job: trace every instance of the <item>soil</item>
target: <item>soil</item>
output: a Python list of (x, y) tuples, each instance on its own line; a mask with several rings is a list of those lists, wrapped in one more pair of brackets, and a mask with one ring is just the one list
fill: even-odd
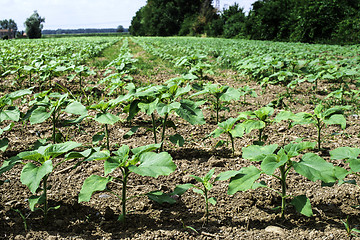
[[(128, 215), (126, 223), (118, 222), (117, 218), (121, 213), (121, 201), (112, 195), (102, 192), (94, 194), (89, 202), (78, 203), (78, 195), (84, 180), (92, 174), (103, 175), (103, 162), (84, 162), (74, 169), (75, 160), (61, 164), (49, 178), (51, 188), (48, 196), (50, 207), (61, 206), (57, 209), (49, 211), (48, 222), (44, 223), (41, 211), (30, 212), (27, 199), (31, 194), (27, 187), (19, 182), (22, 165), (18, 165), (1, 176), (1, 180), (7, 180), (0, 188), (0, 239), (168, 239), (349, 239), (342, 221), (348, 219), (351, 227), (360, 227), (360, 211), (351, 207), (360, 204), (360, 188), (350, 184), (336, 185), (332, 187), (321, 187), (321, 182), (312, 182), (294, 172), (289, 173), (288, 190), (291, 195), (305, 195), (310, 199), (314, 214), (311, 218), (298, 213), (290, 205), (286, 210), (285, 219), (281, 219), (278, 211), (273, 209), (281, 204), (281, 198), (269, 189), (256, 189), (231, 195), (227, 195), (228, 181), (215, 182), (209, 196), (217, 197), (217, 204), (210, 207), (209, 222), (205, 221), (204, 214), (205, 210), (203, 197), (189, 190), (178, 199), (175, 204), (158, 204), (144, 196), (130, 199), (127, 204)], [(204, 176), (210, 169), (215, 168), (215, 174), (252, 165), (260, 165), (241, 158), (241, 148), (252, 144), (257, 138), (257, 130), (235, 140), (235, 155), (231, 153), (230, 145), (214, 149), (218, 139), (206, 138), (216, 127), (214, 114), (209, 103), (202, 106), (207, 125), (193, 126), (176, 116), (171, 117), (177, 128), (167, 130), (167, 135), (178, 133), (186, 139), (184, 147), (178, 147), (169, 142), (165, 142), (165, 148), (172, 156), (177, 168), (171, 175), (156, 178), (142, 177), (134, 174), (130, 175), (128, 185), (128, 196), (140, 195), (155, 190), (170, 192), (179, 184), (196, 183), (189, 175)], [(255, 89), (259, 97), (255, 98), (247, 97), (246, 104), (239, 102), (232, 102), (229, 106), (229, 111), (220, 111), (223, 118), (236, 117), (238, 112), (258, 109), (276, 99), (286, 89), (280, 86), (269, 86), (264, 90), (254, 82), (239, 77), (235, 71), (217, 69), (215, 76), (208, 76), (209, 81), (236, 87), (247, 85)], [(329, 126), (323, 130), (323, 151), (315, 153), (338, 166), (347, 167), (346, 163), (339, 161), (330, 161), (329, 150), (342, 146), (358, 147), (360, 143), (359, 133), (360, 127), (357, 113), (354, 109), (347, 117), (347, 128), (343, 130), (337, 126)], [(147, 131), (149, 117), (139, 113), (131, 124), (118, 122), (110, 128), (110, 140), (113, 151), (123, 144), (135, 147), (153, 143), (152, 131)], [(10, 139), (10, 146), (0, 159), (1, 163), (6, 159), (28, 149), (40, 138), (51, 137), (51, 123), (37, 125), (17, 123), (11, 131), (3, 134)], [(304, 138), (304, 141), (316, 141), (316, 129), (310, 125), (298, 126), (288, 129), (287, 123), (271, 124), (264, 132), (268, 137), (266, 144), (278, 144), (282, 146), (298, 138)], [(94, 134), (102, 130), (102, 126), (88, 119), (75, 127), (66, 128), (58, 126), (59, 130), (70, 140), (89, 145)], [(287, 108), (294, 112), (312, 112), (314, 108), (314, 100), (310, 84), (305, 83), (296, 90), (291, 98), (284, 100)], [(132, 76), (137, 81), (162, 83), (175, 75), (159, 68), (154, 76), (143, 76), (139, 73)], [(280, 185), (277, 179), (266, 176), (261, 178), (272, 187), (279, 189)], [(124, 140), (123, 135), (136, 125), (144, 126), (130, 138)], [(319, 93), (330, 88), (333, 84), (324, 82), (320, 86)], [(108, 187), (120, 194), (121, 185), (113, 183)], [(28, 231), (24, 230), (24, 221), (14, 209), (19, 210), (26, 220)], [(275, 116), (284, 106), (275, 109)], [(349, 176), (350, 179), (360, 180), (357, 176)], [(324, 98), (324, 95), (316, 94), (316, 98)], [(58, 79), (66, 84), (65, 79)], [(88, 79), (89, 83), (95, 79)]]

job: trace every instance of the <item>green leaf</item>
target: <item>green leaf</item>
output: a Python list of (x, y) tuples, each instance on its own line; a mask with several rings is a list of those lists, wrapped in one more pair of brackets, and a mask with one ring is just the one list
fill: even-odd
[(242, 124), (237, 124), (234, 129), (230, 130), (230, 134), (235, 138), (239, 138), (243, 136), (244, 134), (245, 129), (244, 128)]
[(210, 170), (204, 177), (204, 179), (203, 177), (204, 182), (208, 182), (212, 177), (214, 173), (215, 169), (214, 168)]
[(159, 101), (158, 97), (156, 100), (150, 103), (139, 102), (138, 105), (138, 106), (141, 110), (141, 111), (146, 113), (147, 115), (151, 115), (156, 109), (156, 107)]
[(197, 105), (196, 103), (190, 100), (184, 99), (180, 101), (180, 105), (176, 112), (179, 116), (193, 125), (200, 125), (205, 124), (205, 122), (203, 114), (201, 110)]
[(179, 109), (181, 105), (179, 102), (174, 102), (170, 104), (159, 103), (157, 106), (157, 113), (158, 111), (159, 115), (164, 116), (166, 113), (169, 114), (171, 113), (171, 111)]
[(87, 202), (91, 200), (90, 199), (93, 193), (99, 191), (103, 191), (105, 190), (107, 185), (112, 179), (112, 177), (103, 177), (95, 175), (91, 175), (93, 176), (88, 177), (84, 182), (78, 197), (78, 202), (83, 202), (83, 201)]
[(92, 144), (95, 145), (97, 144), (104, 139), (105, 135), (105, 133), (104, 135), (101, 131), (101, 133), (98, 133), (92, 137)]
[(33, 124), (41, 123), (48, 119), (51, 115), (51, 112), (47, 112), (45, 107), (37, 107), (32, 113), (30, 117), (30, 123)]
[(7, 149), (9, 141), (7, 138), (4, 138), (0, 140), (0, 151), (5, 152), (6, 148)]
[(335, 176), (335, 171), (334, 166), (330, 163), (325, 161), (324, 159), (317, 155), (313, 153), (307, 153), (305, 154), (304, 154), (300, 162), (293, 162), (293, 166), (295, 171), (300, 174), (312, 181), (315, 181), (320, 180), (326, 183), (333, 182), (337, 180)]
[(261, 146), (257, 145), (253, 145), (243, 148), (242, 149), (242, 156), (244, 159), (248, 159), (254, 161), (261, 161), (267, 156), (265, 155), (273, 154), (278, 147), (277, 143), (272, 145)]
[(345, 129), (346, 127), (346, 120), (344, 116), (339, 114), (334, 114), (336, 115), (332, 115), (329, 119), (325, 119), (322, 121), (328, 125), (340, 125), (342, 129)]
[(179, 195), (179, 196), (183, 194), (189, 189), (195, 187), (193, 184), (187, 183), (188, 184), (177, 185), (174, 190), (171, 194), (172, 195)]
[(305, 195), (301, 195), (293, 198), (294, 199), (290, 202), (291, 206), (292, 204), (298, 212), (308, 217), (311, 217), (313, 214), (310, 201)]
[(23, 90), (19, 90), (11, 93), (7, 96), (12, 100), (15, 100), (24, 96), (27, 95), (31, 94), (33, 92), (29, 89), (21, 89)]
[(349, 165), (352, 171), (356, 172), (360, 172), (360, 159), (350, 159), (348, 160), (349, 164)]
[(84, 158), (89, 157), (92, 152), (92, 149), (89, 149), (85, 150), (81, 152), (71, 152), (69, 153), (64, 157), (68, 160), (73, 159)]
[(214, 206), (216, 205), (217, 201), (215, 197), (212, 197), (208, 199), (208, 202)]
[(330, 151), (330, 153), (331, 159), (335, 160), (350, 159), (357, 159), (360, 154), (360, 149), (358, 148), (344, 147), (340, 147)]
[(134, 126), (136, 127), (132, 127), (126, 134), (124, 134), (123, 138), (125, 139), (129, 139), (132, 135), (136, 133), (136, 132), (140, 127), (138, 126)]
[(218, 175), (215, 179), (215, 181), (224, 181), (228, 180), (228, 179), (233, 177), (240, 173), (239, 171), (233, 170), (229, 170), (231, 171), (222, 172), (219, 174)]
[(71, 114), (77, 115), (81, 115), (81, 116), (89, 114), (85, 106), (79, 102), (78, 101), (74, 101), (66, 107), (64, 111)]
[(6, 110), (1, 111), (0, 114), (0, 122), (7, 120), (14, 121), (18, 121), (20, 118), (20, 113), (19, 109), (14, 107), (11, 107)]
[(250, 133), (252, 130), (257, 129), (261, 129), (265, 127), (266, 126), (265, 122), (257, 120), (249, 119), (245, 121), (241, 124), (244, 127), (245, 131), (246, 134)]
[(20, 158), (17, 156), (13, 156), (15, 157), (12, 157), (4, 161), (0, 169), (0, 175), (9, 170), (14, 166), (17, 164), (22, 162)]
[(160, 204), (167, 203), (172, 204), (176, 203), (176, 200), (172, 198), (172, 197), (167, 194), (164, 193), (160, 191), (154, 191), (146, 194), (148, 197), (150, 199)]
[(295, 115), (295, 114), (289, 111), (282, 111), (278, 113), (274, 119), (275, 122), (285, 121), (290, 120), (292, 120)]
[(158, 153), (150, 152), (146, 152), (140, 155), (140, 165), (138, 166), (130, 166), (129, 169), (133, 172), (143, 176), (149, 176), (157, 178), (158, 176), (163, 175), (168, 175), (173, 172), (176, 168), (176, 165), (173, 163), (171, 155), (166, 152)]
[(11, 122), (9, 125), (2, 129), (0, 127), (0, 135), (5, 131), (9, 131), (13, 128), (14, 124), (14, 122)]
[(44, 156), (50, 156), (54, 158), (62, 154), (70, 151), (74, 149), (75, 148), (79, 147), (83, 144), (72, 141), (68, 141), (63, 143), (50, 145), (45, 151), (44, 154)]
[(261, 173), (261, 171), (254, 166), (250, 166), (248, 167), (242, 168), (237, 175), (231, 178), (228, 188), (228, 195), (232, 195), (239, 191), (246, 191), (250, 189), (252, 189), (254, 182), (260, 177)]
[(276, 155), (274, 154), (269, 154), (271, 155), (267, 155), (263, 160), (261, 164), (261, 169), (268, 175), (273, 175), (274, 171), (281, 166), (282, 166), (287, 163), (288, 159), (287, 155), (285, 154), (281, 154)]
[(51, 173), (53, 168), (51, 160), (47, 160), (49, 161), (46, 161), (40, 166), (39, 167), (32, 163), (27, 163), (22, 170), (20, 178), (22, 184), (27, 185), (29, 189), (34, 195), (39, 186), (41, 181), (47, 174)]
[(294, 157), (299, 155), (301, 151), (308, 149), (314, 149), (316, 145), (316, 142), (302, 142), (298, 143), (291, 143), (285, 146), (284, 149), (287, 154), (289, 157), (290, 158)]
[(39, 196), (32, 195), (28, 200), (29, 204), (29, 207), (31, 211), (35, 211), (35, 208), (36, 204), (42, 204), (46, 201), (45, 196), (46, 195), (42, 194)]
[(268, 117), (274, 113), (274, 108), (270, 107), (263, 107), (255, 111), (254, 112), (254, 113), (257, 117), (258, 118), (262, 121), (265, 121)]
[(96, 121), (103, 124), (108, 124), (112, 125), (121, 120), (120, 119), (118, 116), (117, 116), (110, 113), (98, 113), (95, 118)]
[(190, 177), (194, 178), (197, 182), (204, 183), (205, 182), (203, 178), (193, 175), (190, 175)]
[(143, 146), (138, 147), (131, 150), (133, 154), (138, 155), (142, 154), (140, 153), (149, 152), (155, 150), (159, 148), (160, 148), (161, 144), (161, 143), (157, 144), (151, 144)]
[(211, 136), (214, 138), (217, 138), (222, 134), (226, 131), (225, 130), (221, 128), (218, 128), (216, 129), (208, 135)]
[(87, 161), (92, 161), (96, 160), (97, 161), (101, 160), (105, 160), (110, 157), (110, 152), (107, 150), (103, 150), (105, 151), (99, 151), (95, 152), (89, 156), (86, 160)]
[(239, 90), (236, 89), (232, 87), (229, 87), (226, 91), (226, 92), (221, 95), (220, 100), (223, 101), (228, 102), (232, 100), (238, 100), (240, 98), (240, 94)]
[(179, 134), (177, 134), (170, 136), (169, 139), (172, 143), (177, 145), (181, 147), (183, 146), (185, 141), (183, 137)]
[(129, 156), (128, 155), (130, 150), (128, 146), (126, 145), (124, 145), (116, 152), (115, 153), (117, 156), (107, 158), (104, 164), (104, 174), (107, 175), (114, 171), (117, 168), (123, 166), (126, 161), (127, 161)]

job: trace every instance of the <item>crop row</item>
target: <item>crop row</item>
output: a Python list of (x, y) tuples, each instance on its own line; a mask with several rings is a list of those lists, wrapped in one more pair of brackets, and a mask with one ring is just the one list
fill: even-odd
[[(63, 92), (55, 91), (51, 82), (55, 76), (50, 75), (41, 82), (39, 77), (34, 83), (44, 86), (34, 93), (34, 87), (10, 92), (0, 98), (0, 121), (2, 125), (1, 134), (5, 134), (20, 122), (33, 125), (47, 122), (51, 124), (51, 137), (47, 139), (39, 139), (38, 144), (29, 151), (23, 151), (5, 160), (0, 170), (0, 174), (10, 171), (16, 164), (23, 164), (19, 180), (27, 186), (32, 194), (28, 199), (30, 210), (43, 210), (45, 221), (49, 211), (58, 208), (48, 205), (48, 191), (54, 191), (48, 187), (48, 178), (66, 161), (77, 159), (76, 168), (84, 161), (104, 161), (104, 176), (92, 175), (85, 180), (79, 195), (79, 202), (88, 201), (95, 192), (106, 191), (118, 197), (122, 204), (122, 213), (118, 220), (126, 221), (127, 184), (130, 174), (154, 177), (171, 174), (176, 167), (170, 154), (164, 150), (168, 141), (183, 147), (186, 136), (178, 134), (167, 136), (168, 127), (176, 128), (175, 119), (179, 118), (192, 125), (202, 125), (207, 124), (203, 113), (204, 105), (210, 106), (216, 115), (217, 128), (206, 137), (221, 138), (217, 145), (225, 144), (222, 135), (228, 136), (234, 155), (235, 149), (235, 139), (245, 137), (255, 130), (259, 137), (249, 146), (242, 148), (242, 158), (259, 163), (237, 170), (223, 172), (214, 177), (214, 169), (203, 176), (192, 176), (200, 185), (187, 183), (178, 186), (171, 192), (154, 191), (146, 194), (150, 199), (162, 203), (176, 203), (175, 199), (191, 188), (204, 196), (205, 218), (209, 216), (209, 203), (215, 205), (217, 199), (211, 196), (211, 190), (216, 181), (229, 181), (228, 194), (259, 188), (268, 188), (278, 193), (282, 200), (279, 212), (283, 218), (288, 204), (293, 205), (297, 211), (306, 216), (313, 216), (310, 200), (305, 195), (293, 196), (287, 193), (287, 183), (290, 171), (294, 171), (312, 181), (321, 181), (328, 186), (347, 182), (356, 184), (354, 175), (359, 175), (360, 169), (359, 148), (343, 147), (330, 151), (331, 160), (346, 160), (350, 167), (344, 168), (334, 165), (318, 155), (314, 149), (321, 150), (323, 129), (330, 125), (339, 125), (342, 129), (346, 128), (346, 112), (349, 106), (326, 107), (320, 102), (312, 112), (279, 111), (275, 116), (275, 109), (269, 106), (261, 107), (253, 111), (240, 112), (232, 118), (225, 118), (223, 122), (218, 114), (222, 109), (246, 101), (245, 96), (257, 97), (253, 90), (247, 87), (237, 88), (204, 81), (204, 72), (200, 61), (191, 62), (191, 58), (183, 56), (183, 64), (188, 71), (185, 75), (169, 80), (163, 84), (136, 85), (131, 75), (136, 69), (136, 61), (129, 50), (128, 39), (124, 39), (119, 56), (108, 64), (104, 78), (98, 81), (98, 87), (103, 89), (107, 93), (97, 98), (83, 98), (87, 90), (86, 77), (90, 75), (91, 70), (87, 67), (62, 73), (77, 73), (72, 77), (79, 80), (80, 89), (78, 94), (73, 94), (66, 86), (62, 88)], [(109, 126), (114, 125), (121, 127), (122, 122), (130, 123), (139, 114), (146, 115), (150, 121), (154, 143), (130, 149), (126, 144), (116, 148), (116, 143), (111, 142)], [(298, 125), (310, 125), (317, 129), (316, 142), (304, 142), (299, 140), (280, 146), (276, 144), (269, 144), (264, 133), (268, 126), (284, 121), (291, 127)], [(72, 126), (78, 126), (83, 122), (91, 119), (101, 126), (104, 130), (92, 136), (92, 143), (80, 143), (66, 140), (59, 126), (63, 129)], [(258, 181), (263, 174), (279, 180), (280, 188), (272, 188), (262, 181)], [(121, 195), (109, 188), (109, 183), (114, 181), (122, 184)], [(0, 140), (0, 150), (5, 152), (11, 139), (5, 137)], [(133, 137), (137, 130), (145, 125), (134, 126), (123, 136), (127, 138)], [(118, 169), (122, 176), (113, 174)], [(120, 118), (124, 114), (127, 118)]]

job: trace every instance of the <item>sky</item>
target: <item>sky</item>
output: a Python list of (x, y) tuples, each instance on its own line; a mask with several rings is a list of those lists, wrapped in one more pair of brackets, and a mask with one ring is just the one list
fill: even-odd
[[(13, 19), (17, 24), (19, 30), (24, 30), (24, 23), (27, 18), (33, 14), (34, 10), (37, 10), (40, 16), (45, 18), (44, 29), (60, 29), (95, 28), (115, 28), (120, 25), (126, 28), (130, 26), (132, 18), (139, 9), (146, 4), (146, 0), (0, 0), (0, 20), (7, 19)], [(220, 0), (221, 9), (227, 5), (233, 5), (235, 2), (246, 11), (250, 10), (251, 4), (256, 0)]]

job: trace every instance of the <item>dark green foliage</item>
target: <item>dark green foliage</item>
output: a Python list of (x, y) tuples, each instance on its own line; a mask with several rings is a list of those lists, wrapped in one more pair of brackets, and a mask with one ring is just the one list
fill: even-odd
[(253, 3), (250, 12), (246, 15), (243, 9), (237, 3), (217, 13), (213, 7), (210, 0), (198, 0), (194, 1), (174, 0), (163, 1), (157, 0), (148, 0), (146, 5), (138, 11), (132, 21), (130, 32), (133, 35), (167, 36), (172, 35), (194, 35), (205, 34), (212, 37), (221, 36), (228, 38), (238, 37), (245, 38), (263, 40), (290, 41), (314, 43), (325, 43), (348, 44), (359, 42), (360, 28), (358, 23), (360, 19), (359, 11), (360, 5), (358, 1), (340, 0), (258, 0)]
[(166, 1), (156, 0), (148, 0), (146, 6), (142, 7), (136, 14), (132, 20), (130, 31), (131, 35), (168, 36), (181, 34), (185, 35), (190, 34), (199, 34), (203, 33), (206, 26), (216, 14), (210, 0), (196, 0), (192, 1), (178, 0), (170, 0)]
[(45, 22), (45, 18), (43, 18), (39, 15), (37, 11), (33, 11), (35, 12), (28, 18), (26, 20), (24, 24), (26, 26), (26, 30), (25, 30), (27, 35), (30, 39), (37, 38), (41, 38), (41, 31), (43, 27), (42, 23)]

